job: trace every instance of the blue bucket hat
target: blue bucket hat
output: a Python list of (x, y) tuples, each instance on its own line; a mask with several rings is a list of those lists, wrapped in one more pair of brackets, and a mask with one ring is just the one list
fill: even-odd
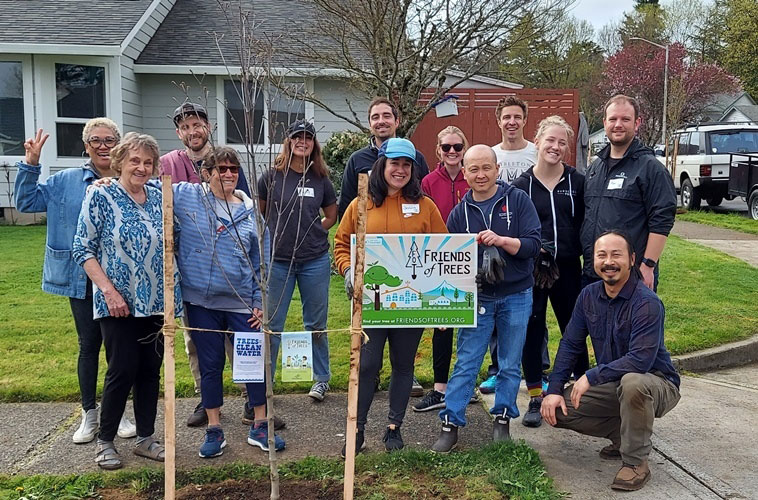
[(416, 150), (412, 142), (406, 139), (400, 138), (391, 138), (385, 141), (384, 141), (378, 152), (378, 157), (385, 156), (388, 158), (407, 158), (415, 163), (416, 159)]

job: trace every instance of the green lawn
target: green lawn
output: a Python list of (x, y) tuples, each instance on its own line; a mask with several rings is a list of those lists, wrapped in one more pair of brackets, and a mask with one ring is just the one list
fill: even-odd
[(693, 210), (679, 214), (675, 217), (679, 220), (692, 222), (729, 229), (754, 234), (758, 234), (758, 220), (754, 220), (735, 213), (729, 213), (725, 214), (708, 211)]
[[(397, 452), (362, 454), (356, 457), (355, 480), (355, 498), (375, 500), (394, 498), (478, 500), (501, 498), (548, 500), (564, 498), (556, 489), (537, 453), (522, 441), (497, 443), (480, 448), (443, 455), (424, 450), (405, 449)], [(163, 491), (163, 470), (155, 468), (145, 468), (140, 470), (67, 476), (0, 477), (0, 498), (14, 500), (38, 498), (65, 500), (92, 498), (118, 492), (118, 498), (131, 498), (126, 495), (140, 495), (133, 498), (161, 498)], [(192, 485), (206, 485), (207, 491), (220, 482), (236, 481), (236, 492), (269, 487), (268, 468), (247, 463), (234, 463), (215, 467), (203, 467), (189, 471), (177, 471), (177, 489)], [(295, 481), (312, 485), (316, 491), (327, 490), (341, 494), (344, 465), (343, 460), (309, 457), (298, 461), (279, 464), (280, 486)]]
[[(0, 270), (0, 352), (7, 353), (0, 358), (0, 401), (23, 401), (78, 400), (76, 369), (77, 341), (67, 299), (42, 292), (40, 286), (45, 230), (43, 226), (20, 227), (0, 226), (0, 252), (4, 264)], [(663, 257), (660, 293), (667, 307), (666, 332), (667, 345), (675, 355), (747, 337), (758, 332), (758, 316), (754, 311), (758, 300), (758, 270), (724, 254), (676, 238), (670, 237)], [(331, 333), (330, 337), (331, 359), (333, 378), (331, 384), (335, 390), (346, 390), (349, 361), (349, 336), (344, 333)], [(330, 289), (329, 328), (349, 328), (350, 314), (341, 276), (333, 276)], [(177, 341), (177, 395), (190, 397), (194, 391), (181, 336)], [(416, 371), (418, 377), (428, 388), (433, 380), (430, 331), (421, 340)], [(286, 328), (291, 331), (303, 329), (297, 293), (289, 313)], [(277, 384), (277, 392), (302, 392), (309, 384)], [(559, 338), (554, 320), (550, 314), (550, 351), (555, 352)], [(389, 380), (390, 363), (385, 359), (381, 384), (386, 386)], [(235, 391), (229, 376), (226, 381), (227, 391)], [(101, 365), (101, 386), (105, 367), (104, 360)]]

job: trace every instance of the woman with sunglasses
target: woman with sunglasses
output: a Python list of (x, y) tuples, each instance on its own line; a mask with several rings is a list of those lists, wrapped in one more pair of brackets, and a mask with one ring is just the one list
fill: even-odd
[[(201, 397), (208, 423), (204, 441), (199, 450), (199, 457), (210, 458), (222, 455), (226, 442), (220, 419), (220, 409), (223, 403), (223, 376), (226, 338), (232, 339), (235, 331), (260, 331), (262, 298), (259, 282), (262, 261), (258, 224), (262, 222), (256, 203), (241, 190), (237, 189), (241, 162), (235, 150), (229, 147), (216, 147), (204, 160), (200, 168), (203, 184), (181, 182), (173, 185), (175, 196), (175, 214), (181, 229), (178, 234), (178, 266), (182, 277), (181, 286), (189, 326), (200, 330), (191, 330), (190, 335), (196, 347), (201, 379)], [(246, 383), (247, 396), (254, 416), (248, 435), (248, 444), (268, 450), (268, 431), (265, 416), (265, 383)], [(285, 441), (275, 434), (276, 451), (285, 448)], [(263, 234), (264, 257), (268, 252), (268, 234)]]
[[(458, 127), (449, 126), (438, 132), (436, 154), (439, 162), (434, 170), (424, 177), (421, 184), (423, 192), (433, 200), (445, 222), (453, 208), (459, 203), (469, 188), (462, 171), (463, 157), (469, 145), (464, 133)], [(417, 403), (413, 406), (413, 411), (422, 412), (443, 408), (453, 348), (453, 328), (443, 329), (435, 328), (432, 340), (432, 353), (434, 380), (434, 387)]]
[[(16, 209), (23, 213), (47, 212), (47, 232), (42, 281), (42, 289), (48, 293), (68, 297), (78, 338), (79, 351), (77, 365), (77, 373), (82, 404), (82, 419), (80, 425), (73, 435), (73, 441), (78, 444), (87, 443), (95, 438), (99, 425), (99, 415), (96, 399), (99, 357), (102, 341), (100, 326), (93, 318), (92, 284), (82, 268), (72, 258), (72, 246), (79, 214), (86, 190), (97, 178), (114, 175), (111, 166), (111, 149), (119, 143), (121, 136), (118, 126), (110, 119), (101, 117), (91, 119), (83, 126), (82, 139), (88, 158), (81, 167), (65, 169), (39, 183), (39, 177), (41, 173), (40, 155), (48, 136), (40, 128), (34, 137), (25, 141), (25, 161), (17, 163), (18, 172), (15, 182)], [(136, 436), (136, 426), (122, 415), (118, 428), (118, 437), (129, 438)]]
[[(304, 329), (312, 332), (314, 382), (308, 395), (316, 401), (322, 401), (329, 389), (330, 371), (329, 346), (326, 330), (331, 266), (329, 255), (328, 231), (335, 224), (337, 216), (336, 195), (327, 170), (313, 124), (304, 120), (298, 120), (289, 127), (282, 148), (273, 165), (258, 181), (258, 189), (260, 209), (266, 220), (272, 241), (272, 258), (268, 283), (268, 303), (269, 329), (274, 332), (282, 332), (296, 283), (300, 292)], [(276, 366), (281, 337), (275, 334), (271, 338), (272, 366)]]
[[(389, 233), (410, 233), (414, 234), (447, 233), (447, 229), (438, 209), (430, 199), (424, 196), (417, 171), (416, 149), (408, 139), (390, 138), (384, 142), (379, 150), (377, 161), (373, 164), (369, 180), (369, 199), (367, 203), (366, 234)], [(369, 341), (361, 346), (357, 418), (356, 454), (364, 448), (364, 431), (370, 407), (374, 398), (375, 380), (382, 365), (385, 344), (389, 342), (389, 357), (391, 365), (388, 423), (383, 439), (387, 451), (404, 448), (404, 444), (400, 431), (407, 407), (413, 381), (413, 371), (416, 354), (423, 330), (422, 328), (372, 328), (367, 331)], [(335, 236), (335, 262), (344, 279), (348, 297), (353, 300), (352, 270), (350, 266), (350, 240), (357, 223), (357, 198), (349, 204)], [(346, 450), (343, 446), (342, 457)]]

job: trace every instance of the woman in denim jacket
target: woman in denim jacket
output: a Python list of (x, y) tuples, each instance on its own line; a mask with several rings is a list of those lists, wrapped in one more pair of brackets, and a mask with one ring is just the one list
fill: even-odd
[[(34, 138), (28, 139), (24, 145), (26, 150), (25, 161), (17, 163), (18, 171), (15, 183), (16, 209), (23, 213), (47, 212), (47, 235), (43, 270), (42, 289), (48, 293), (68, 297), (78, 336), (79, 349), (77, 371), (82, 403), (82, 422), (72, 438), (78, 444), (92, 442), (98, 430), (99, 418), (96, 400), (99, 355), (102, 342), (100, 327), (93, 318), (92, 285), (81, 266), (75, 263), (72, 257), (72, 244), (82, 203), (86, 190), (96, 178), (112, 175), (110, 153), (121, 137), (118, 126), (109, 118), (93, 118), (84, 125), (82, 136), (85, 150), (90, 157), (81, 167), (64, 169), (40, 183), (41, 166), (39, 162), (41, 150), (48, 136), (40, 129)], [(119, 437), (128, 438), (136, 436), (136, 426), (122, 415), (118, 430)]]

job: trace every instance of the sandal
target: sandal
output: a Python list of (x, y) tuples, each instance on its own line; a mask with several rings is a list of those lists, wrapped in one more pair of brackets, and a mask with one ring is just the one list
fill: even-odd
[(97, 445), (95, 463), (101, 468), (105, 470), (115, 470), (122, 467), (122, 462), (118, 453), (113, 443), (111, 441), (110, 443), (100, 444)]
[(165, 447), (152, 437), (147, 439), (135, 447), (133, 451), (135, 455), (162, 462), (164, 462), (165, 456)]

